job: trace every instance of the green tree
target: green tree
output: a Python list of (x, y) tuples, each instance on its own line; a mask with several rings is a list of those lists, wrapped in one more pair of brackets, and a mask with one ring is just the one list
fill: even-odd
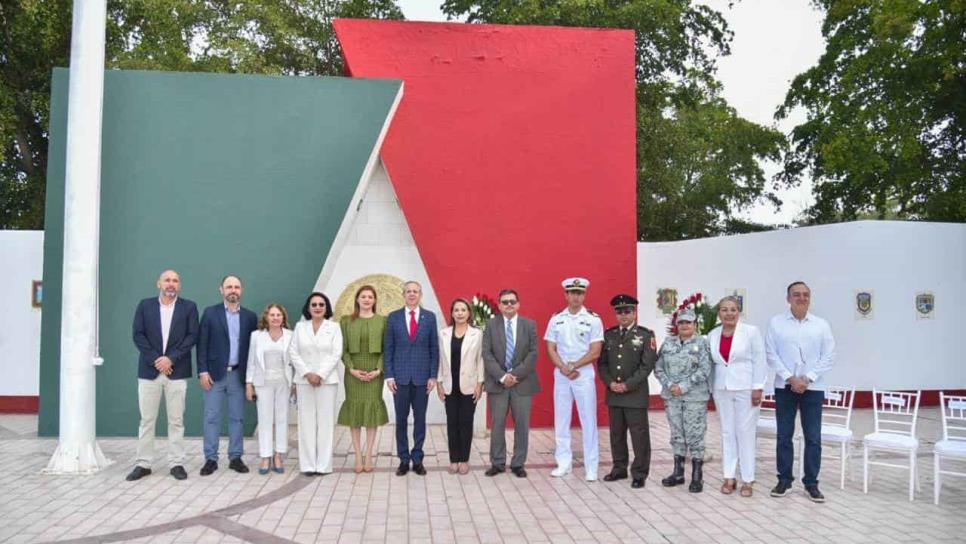
[[(109, 0), (106, 36), (106, 68), (281, 74), (290, 75), (341, 75), (345, 72), (340, 50), (330, 22), (337, 17), (402, 19), (402, 13), (394, 0)], [(52, 67), (69, 65), (72, 2), (68, 0), (4, 0), (0, 5), (0, 228), (42, 229), (46, 179), (48, 111)]]
[(822, 31), (828, 46), (816, 65), (795, 78), (776, 117), (785, 118), (797, 107), (805, 108), (807, 119), (792, 131), (792, 148), (786, 156), (781, 179), (791, 186), (807, 176), (814, 181), (816, 203), (805, 213), (808, 222), (820, 223), (868, 217), (966, 222), (966, 0), (813, 0), (814, 5), (826, 13)]
[(740, 118), (720, 95), (720, 86), (715, 78), (717, 56), (728, 54), (732, 34), (721, 14), (707, 6), (686, 0), (446, 0), (441, 7), (448, 16), (465, 17), (471, 22), (622, 28), (635, 29), (637, 95), (638, 233), (639, 240), (678, 240), (757, 230), (763, 226), (735, 219), (735, 213), (764, 199), (779, 203), (770, 190), (758, 160), (779, 160), (786, 141), (781, 133)]

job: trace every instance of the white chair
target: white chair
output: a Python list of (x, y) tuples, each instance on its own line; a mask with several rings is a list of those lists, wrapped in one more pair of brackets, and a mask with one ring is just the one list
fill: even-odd
[[(854, 387), (850, 388), (830, 386), (826, 388), (822, 411), (821, 442), (834, 442), (839, 445), (839, 457), (841, 461), (840, 478), (840, 489), (845, 489), (845, 477), (847, 464), (851, 456), (851, 442), (853, 433), (850, 427), (855, 391)], [(804, 454), (799, 457), (799, 474), (804, 474)], [(799, 434), (794, 438), (804, 446), (803, 436)], [(798, 450), (804, 452), (803, 447)]]
[[(869, 465), (875, 465), (909, 469), (909, 501), (914, 500), (915, 489), (918, 485), (918, 476), (916, 456), (918, 451), (919, 442), (916, 436), (916, 427), (920, 397), (920, 390), (914, 393), (891, 391), (880, 391), (873, 388), (874, 420), (874, 432), (865, 436), (863, 440), (863, 491), (868, 494)], [(875, 450), (881, 450), (891, 453), (902, 453), (908, 455), (908, 466), (880, 461), (870, 461), (870, 453)]]
[(943, 438), (935, 444), (934, 453), (934, 503), (938, 505), (941, 486), (941, 474), (966, 477), (966, 473), (941, 469), (941, 460), (944, 458), (948, 460), (966, 461), (966, 396), (947, 396), (940, 391), (940, 407), (942, 411)]
[(757, 435), (764, 434), (770, 436), (777, 436), (777, 428), (776, 411), (774, 394), (763, 394), (760, 406), (759, 416), (757, 422)]

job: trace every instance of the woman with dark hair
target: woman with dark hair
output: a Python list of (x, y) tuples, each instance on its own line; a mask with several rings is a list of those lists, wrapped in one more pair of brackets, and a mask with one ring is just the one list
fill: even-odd
[(303, 320), (296, 324), (288, 352), (295, 374), (297, 389), (300, 469), (304, 475), (321, 475), (333, 472), (332, 457), (336, 406), (339, 380), (338, 365), (342, 355), (343, 339), (340, 327), (329, 319), (334, 314), (328, 296), (314, 291), (306, 300), (302, 310)]
[(482, 355), (482, 331), (470, 325), (471, 313), (470, 303), (466, 299), (456, 298), (451, 305), (448, 327), (439, 332), (440, 357), (438, 375), (438, 393), (446, 408), (450, 473), (466, 474), (470, 471), (468, 464), (471, 446), (476, 403), (481, 397), (484, 379), (484, 369)]
[(277, 303), (269, 303), (263, 311), (257, 329), (251, 333), (246, 376), (246, 396), (249, 401), (255, 400), (258, 414), (258, 439), (261, 462), (258, 473), (265, 475), (272, 469), (277, 473), (283, 473), (284, 456), (287, 452), (288, 414), (288, 402), (292, 380), (292, 375), (288, 350), (292, 336), (285, 307)]
[[(338, 424), (350, 427), (352, 442), (355, 454), (355, 473), (374, 471), (373, 452), (378, 426), (388, 423), (388, 414), (383, 398), (383, 373), (382, 344), (387, 318), (376, 313), (377, 295), (375, 288), (366, 284), (357, 290), (355, 294), (353, 314), (341, 317), (340, 326), (344, 341), (343, 348), (343, 361), (345, 365), (345, 399), (338, 415)], [(364, 455), (361, 446), (361, 430), (366, 427), (366, 443)]]

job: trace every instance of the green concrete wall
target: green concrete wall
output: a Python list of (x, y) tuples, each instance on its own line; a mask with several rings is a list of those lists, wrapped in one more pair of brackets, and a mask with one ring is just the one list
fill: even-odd
[[(132, 341), (131, 321), (139, 299), (157, 295), (156, 280), (163, 268), (174, 268), (181, 274), (183, 297), (196, 301), (200, 310), (221, 300), (217, 290), (223, 274), (239, 274), (244, 282), (243, 305), (259, 313), (268, 301), (281, 301), (295, 320), (306, 295), (313, 287), (400, 87), (400, 81), (339, 78), (285, 77), (127, 71), (109, 71), (105, 74), (102, 160), (100, 268), (100, 352), (106, 363), (97, 369), (97, 433), (101, 436), (136, 436), (138, 423), (136, 351)], [(64, 183), (68, 71), (54, 70), (51, 110), (46, 219), (41, 359), (39, 434), (45, 436), (58, 434)], [(202, 391), (195, 378), (189, 380), (185, 421), (187, 435), (201, 435)], [(245, 426), (250, 433), (255, 422), (254, 406), (250, 404)], [(159, 435), (165, 433), (162, 415)]]

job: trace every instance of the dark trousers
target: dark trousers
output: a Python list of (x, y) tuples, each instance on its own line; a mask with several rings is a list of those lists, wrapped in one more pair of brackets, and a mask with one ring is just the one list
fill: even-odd
[[(421, 385), (411, 383), (403, 385), (397, 385), (397, 390), (394, 396), (394, 403), (396, 423), (396, 436), (397, 454), (401, 461), (407, 464), (411, 461), (418, 464), (422, 463), (424, 455), (423, 448), (426, 432), (426, 413), (428, 401), (428, 392), (425, 384)], [(408, 418), (411, 410), (414, 418), (413, 428), (413, 436), (414, 442), (412, 450), (409, 449), (408, 430)]]
[(514, 387), (499, 393), (490, 393), (487, 398), (492, 418), (490, 453), (491, 465), (501, 469), (505, 469), (506, 459), (506, 425), (508, 413), (512, 416), (514, 424), (514, 442), (512, 456), (510, 462), (511, 468), (523, 468), (526, 462), (528, 450), (529, 423), (533, 397), (519, 395)]
[(629, 430), (634, 454), (634, 461), (630, 468), (631, 477), (635, 479), (644, 479), (648, 476), (651, 456), (648, 416), (647, 408), (633, 408), (609, 406), (610, 438), (614, 472), (627, 473), (629, 458), (627, 436)]
[(796, 412), (800, 412), (804, 441), (804, 473), (802, 481), (805, 486), (817, 485), (821, 459), (821, 437), (822, 407), (824, 399), (824, 391), (807, 390), (801, 394), (792, 392), (789, 385), (782, 389), (776, 389), (775, 396), (777, 435), (777, 444), (776, 448), (778, 480), (789, 483), (794, 480), (792, 473), (794, 461), (794, 452), (793, 437), (795, 429)]
[(473, 425), (476, 405), (471, 395), (464, 395), (455, 384), (452, 393), (445, 396), (445, 407), (447, 419), (447, 425), (449, 456), (451, 463), (468, 462), (469, 458), (473, 435)]

